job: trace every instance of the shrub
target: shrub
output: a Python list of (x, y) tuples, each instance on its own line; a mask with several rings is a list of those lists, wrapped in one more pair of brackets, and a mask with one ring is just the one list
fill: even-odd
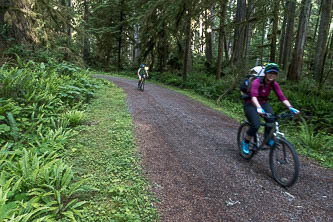
[(63, 114), (62, 118), (64, 118), (66, 122), (67, 120), (69, 124), (72, 127), (74, 127), (81, 124), (85, 118), (85, 113), (82, 111), (74, 110), (70, 110), (72, 111), (67, 111), (67, 112)]

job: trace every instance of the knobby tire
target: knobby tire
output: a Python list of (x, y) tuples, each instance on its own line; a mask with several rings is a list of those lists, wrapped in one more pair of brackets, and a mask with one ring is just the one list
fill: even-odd
[(299, 161), (298, 156), (296, 152), (291, 143), (285, 139), (281, 138), (276, 139), (276, 144), (274, 148), (270, 152), (269, 159), (272, 175), (276, 182), (285, 187), (289, 187), (296, 183), (299, 173)]
[(144, 78), (140, 81), (139, 88), (141, 91), (144, 91), (144, 85), (145, 79)]
[(143, 79), (141, 86), (141, 90), (144, 91), (145, 79)]

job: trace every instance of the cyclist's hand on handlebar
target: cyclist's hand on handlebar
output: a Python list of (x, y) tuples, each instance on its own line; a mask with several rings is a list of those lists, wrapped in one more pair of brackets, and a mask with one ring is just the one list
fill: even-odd
[(265, 110), (261, 107), (259, 107), (258, 106), (257, 111), (259, 115), (264, 115), (265, 114)]
[(299, 114), (300, 112), (300, 111), (292, 107), (289, 107), (289, 110), (294, 114)]

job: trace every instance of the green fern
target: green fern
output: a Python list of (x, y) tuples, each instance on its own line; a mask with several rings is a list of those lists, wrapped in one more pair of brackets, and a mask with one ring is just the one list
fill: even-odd
[(64, 119), (69, 122), (70, 126), (74, 127), (81, 124), (84, 121), (85, 117), (85, 113), (82, 111), (74, 110), (70, 110), (72, 111), (69, 111), (64, 114), (63, 115), (63, 119)]
[(11, 135), (14, 139), (14, 141), (18, 141), (19, 137), (19, 130), (17, 126), (17, 123), (12, 113), (11, 112), (7, 112), (7, 117), (10, 128), (11, 126), (11, 131), (10, 133)]
[(300, 126), (300, 132), (299, 137), (302, 145), (309, 148), (310, 152), (311, 150), (315, 150), (319, 151), (325, 149), (329, 146), (330, 142), (329, 136), (322, 132), (319, 132), (315, 133), (314, 126), (311, 124), (307, 124), (305, 120), (303, 119), (302, 118), (302, 123)]

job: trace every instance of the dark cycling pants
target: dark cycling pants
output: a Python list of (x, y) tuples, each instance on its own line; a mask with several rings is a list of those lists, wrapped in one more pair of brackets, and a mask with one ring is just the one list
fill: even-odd
[(139, 75), (141, 76), (141, 80), (138, 80), (138, 88), (141, 82), (144, 77), (144, 75)]
[[(251, 103), (244, 103), (243, 110), (244, 108), (245, 115), (248, 120), (251, 124), (252, 125), (248, 131), (247, 134), (252, 137), (254, 137), (259, 129), (260, 127), (260, 118), (256, 107)], [(261, 104), (262, 108), (268, 113), (274, 114), (272, 109), (268, 102), (263, 104)], [(264, 132), (265, 139), (267, 135), (268, 136), (269, 133), (272, 128), (270, 127), (265, 127), (265, 134)], [(271, 123), (275, 121), (273, 120), (268, 120), (264, 119), (267, 123)]]

